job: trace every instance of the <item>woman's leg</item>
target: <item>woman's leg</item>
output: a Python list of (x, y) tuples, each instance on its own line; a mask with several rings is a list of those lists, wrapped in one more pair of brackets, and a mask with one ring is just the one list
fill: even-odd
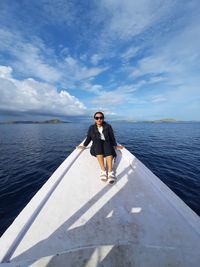
[(113, 166), (113, 158), (114, 152), (115, 152), (113, 147), (112, 146), (109, 142), (104, 142), (104, 151), (106, 158), (108, 172), (111, 172), (113, 167), (112, 164)]
[(96, 155), (97, 158), (99, 163), (102, 170), (105, 171), (106, 170), (104, 164), (104, 156), (102, 155)]
[(111, 172), (112, 170), (113, 156), (111, 155), (109, 156), (107, 156), (106, 159), (108, 168), (108, 172)]
[(106, 170), (104, 164), (104, 146), (103, 148), (104, 141), (100, 139), (98, 141), (97, 139), (95, 143), (94, 144), (94, 152), (101, 168), (101, 170), (105, 171)]

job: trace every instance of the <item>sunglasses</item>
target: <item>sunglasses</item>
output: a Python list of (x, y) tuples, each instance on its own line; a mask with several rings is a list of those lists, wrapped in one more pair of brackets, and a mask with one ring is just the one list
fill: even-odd
[(103, 120), (103, 117), (102, 116), (98, 117), (99, 116), (95, 117), (95, 120), (99, 120), (97, 119)]

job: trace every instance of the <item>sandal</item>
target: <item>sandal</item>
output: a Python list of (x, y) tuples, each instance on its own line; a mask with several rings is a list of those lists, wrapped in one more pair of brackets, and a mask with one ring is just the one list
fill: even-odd
[(113, 171), (109, 172), (108, 173), (108, 181), (111, 185), (112, 184), (116, 181), (116, 178)]
[(107, 181), (107, 175), (106, 171), (101, 170), (100, 177), (101, 180), (103, 181)]

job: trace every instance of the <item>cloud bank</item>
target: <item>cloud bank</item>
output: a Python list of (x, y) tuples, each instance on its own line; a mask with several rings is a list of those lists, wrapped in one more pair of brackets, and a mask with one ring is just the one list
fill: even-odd
[(73, 115), (83, 115), (87, 113), (84, 104), (80, 102), (77, 98), (69, 94), (66, 90), (62, 90), (58, 92), (57, 88), (47, 83), (37, 81), (32, 78), (22, 80), (18, 80), (12, 77), (12, 68), (5, 66), (0, 66), (0, 109), (9, 111), (18, 112), (29, 112), (37, 114), (62, 115), (68, 116)]

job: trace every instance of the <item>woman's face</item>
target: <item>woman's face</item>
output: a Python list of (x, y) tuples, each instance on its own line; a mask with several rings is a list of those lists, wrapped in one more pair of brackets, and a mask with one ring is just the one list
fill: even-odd
[(101, 113), (97, 113), (95, 116), (95, 121), (97, 125), (102, 125), (103, 121), (103, 117)]

